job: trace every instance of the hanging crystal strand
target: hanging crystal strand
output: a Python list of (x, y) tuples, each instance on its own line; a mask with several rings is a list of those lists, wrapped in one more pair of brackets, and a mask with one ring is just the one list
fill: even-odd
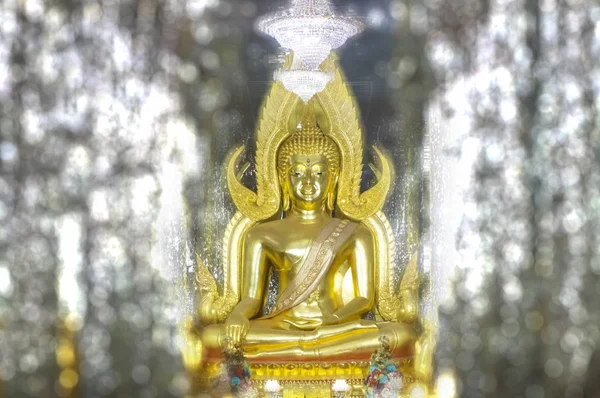
[(294, 11), (295, 14), (300, 15), (305, 15), (309, 14), (309, 10), (313, 7), (311, 7), (313, 0), (292, 0), (290, 5), (290, 10)]
[(306, 5), (306, 10), (308, 15), (315, 13), (315, 1), (313, 0), (309, 0), (305, 3)]
[(300, 70), (304, 69), (301, 59), (295, 54), (293, 54), (293, 58), (292, 63), (290, 70)]
[(332, 9), (328, 0), (291, 0), (291, 9), (296, 11), (295, 13), (298, 15), (315, 15), (330, 14)]

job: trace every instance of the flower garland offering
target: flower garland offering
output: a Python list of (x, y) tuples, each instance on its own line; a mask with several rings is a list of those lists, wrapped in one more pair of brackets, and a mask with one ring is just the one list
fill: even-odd
[(402, 376), (391, 359), (391, 352), (388, 337), (382, 336), (379, 340), (382, 344), (371, 357), (371, 362), (370, 371), (366, 381), (368, 398), (390, 398), (399, 396), (402, 386)]
[(226, 348), (222, 349), (223, 359), (221, 374), (216, 383), (216, 389), (219, 391), (226, 390), (231, 392), (234, 396), (241, 398), (254, 398), (258, 397), (257, 390), (251, 385), (251, 373), (242, 351), (241, 346), (237, 345), (230, 347), (226, 343)]

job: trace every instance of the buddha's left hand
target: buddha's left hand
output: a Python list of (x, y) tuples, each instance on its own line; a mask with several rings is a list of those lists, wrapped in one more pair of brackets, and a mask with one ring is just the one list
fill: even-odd
[(333, 325), (340, 323), (340, 319), (338, 316), (331, 314), (326, 314), (320, 317), (320, 323), (322, 326)]

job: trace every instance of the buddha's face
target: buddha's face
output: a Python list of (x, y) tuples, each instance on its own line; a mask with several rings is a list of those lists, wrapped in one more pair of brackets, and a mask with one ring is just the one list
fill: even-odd
[(323, 155), (292, 155), (289, 160), (289, 165), (287, 179), (289, 193), (292, 203), (301, 208), (314, 208), (322, 205), (327, 198), (329, 191), (333, 188), (331, 183), (332, 179), (328, 169), (327, 158)]

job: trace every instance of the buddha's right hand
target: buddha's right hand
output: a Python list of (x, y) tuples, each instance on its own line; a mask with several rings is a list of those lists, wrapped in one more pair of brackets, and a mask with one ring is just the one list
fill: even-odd
[(229, 341), (230, 346), (232, 347), (241, 345), (242, 341), (244, 340), (249, 329), (250, 324), (248, 318), (242, 314), (237, 313), (233, 312), (227, 320), (225, 326), (225, 331)]

